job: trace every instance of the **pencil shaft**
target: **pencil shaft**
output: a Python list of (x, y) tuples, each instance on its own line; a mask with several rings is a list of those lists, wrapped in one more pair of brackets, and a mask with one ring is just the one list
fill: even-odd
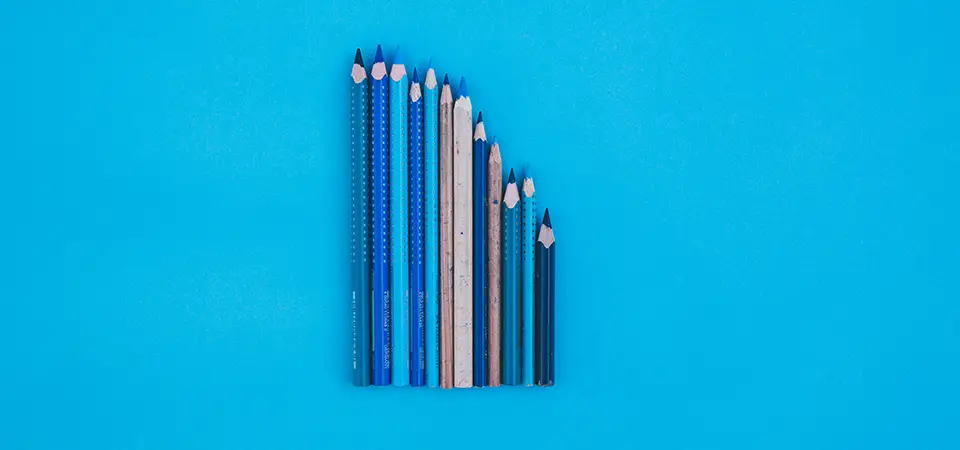
[(368, 84), (365, 70), (360, 64), (354, 64), (353, 71), (354, 82), (351, 87), (350, 121), (351, 125), (351, 190), (352, 194), (351, 209), (352, 308), (353, 330), (353, 385), (358, 386), (366, 386), (370, 384), (371, 370), (371, 328), (370, 318), (371, 298), (369, 224), (369, 160), (368, 107), (369, 99)]
[(425, 270), (426, 324), (426, 377), (428, 386), (435, 387), (439, 385), (439, 280), (439, 249), (438, 164), (438, 151), (439, 147), (438, 132), (438, 123), (439, 91), (433, 69), (429, 69), (426, 77), (424, 103), (424, 127), (425, 159), (424, 175), (425, 243), (426, 266)]
[(487, 386), (487, 276), (486, 272), (487, 256), (486, 198), (487, 192), (487, 167), (488, 161), (483, 123), (478, 121), (475, 131), (473, 155), (473, 288), (473, 383), (475, 387)]
[(400, 65), (394, 64), (391, 71), (389, 86), (390, 121), (390, 194), (391, 290), (393, 297), (391, 308), (392, 336), (392, 385), (397, 386), (407, 386), (410, 377), (409, 290), (408, 208), (407, 114), (408, 86), (407, 75)]
[(535, 290), (534, 282), (535, 268), (536, 202), (536, 195), (532, 188), (533, 183), (528, 177), (524, 182), (522, 201), (523, 209), (522, 254), (522, 314), (522, 385), (534, 385), (534, 350), (535, 328), (534, 314)]
[(439, 134), (440, 138), (439, 157), (439, 231), (440, 243), (439, 266), (440, 318), (440, 383), (442, 388), (452, 388), (454, 384), (454, 374), (453, 370), (454, 356), (453, 332), (454, 328), (453, 299), (453, 268), (454, 264), (453, 235), (453, 106), (450, 86), (445, 84), (442, 89), (439, 110)]
[(372, 380), (374, 385), (382, 386), (391, 384), (391, 366), (390, 279), (389, 260), (390, 256), (389, 239), (389, 187), (388, 92), (385, 63), (375, 63), (371, 71), (371, 156), (372, 226), (373, 247), (372, 256), (372, 274), (373, 290), (372, 294), (373, 366)]
[(460, 96), (455, 103), (454, 110), (454, 272), (454, 375), (456, 387), (471, 387), (473, 383), (473, 338), (472, 334), (473, 326), (473, 253), (472, 198), (473, 194), (472, 163), (473, 144), (472, 135), (472, 108), (469, 97)]
[(555, 263), (556, 244), (554, 243), (548, 248), (541, 242), (537, 242), (537, 305), (536, 380), (536, 384), (542, 386), (552, 386), (554, 382), (555, 358)]
[(503, 202), (503, 268), (502, 272), (503, 294), (503, 323), (502, 327), (503, 339), (503, 364), (502, 383), (508, 385), (519, 385), (521, 381), (521, 357), (522, 353), (521, 338), (521, 241), (522, 213), (516, 184), (512, 183), (507, 186)]
[(487, 237), (488, 305), (487, 321), (488, 349), (488, 385), (492, 387), (500, 386), (501, 382), (501, 246), (501, 201), (502, 179), (502, 164), (498, 146), (495, 142), (491, 148), (487, 171), (487, 220), (488, 232)]
[(426, 380), (425, 311), (425, 274), (424, 251), (424, 213), (423, 200), (424, 192), (423, 169), (424, 160), (423, 147), (423, 100), (419, 85), (415, 78), (411, 85), (409, 108), (409, 173), (410, 193), (409, 198), (410, 218), (409, 222), (410, 246), (411, 333), (411, 364), (410, 385), (415, 386), (423, 386)]

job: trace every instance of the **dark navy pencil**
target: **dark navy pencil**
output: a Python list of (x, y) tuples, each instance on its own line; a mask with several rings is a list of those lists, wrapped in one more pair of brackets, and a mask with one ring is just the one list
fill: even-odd
[(372, 230), (373, 241), (372, 266), (373, 291), (372, 298), (373, 346), (373, 385), (384, 386), (391, 384), (390, 250), (389, 231), (390, 222), (389, 209), (389, 172), (390, 168), (389, 151), (388, 79), (381, 47), (378, 45), (371, 73), (371, 154)]
[(535, 346), (536, 355), (535, 370), (536, 384), (542, 386), (550, 386), (554, 385), (555, 353), (555, 260), (556, 249), (555, 240), (548, 208), (545, 211), (538, 238), (536, 249), (536, 262), (537, 268), (536, 281), (537, 285), (536, 332)]
[(487, 214), (486, 210), (487, 200), (487, 173), (488, 157), (486, 149), (486, 140), (485, 129), (481, 112), (479, 112), (474, 134), (473, 171), (473, 253), (474, 260), (473, 269), (473, 329), (474, 333), (473, 344), (473, 375), (474, 386), (482, 387), (487, 385), (488, 372), (487, 367), (487, 291), (488, 281), (486, 272), (487, 264)]
[(411, 295), (411, 366), (410, 385), (415, 386), (424, 386), (426, 372), (425, 322), (425, 291), (424, 228), (424, 179), (423, 100), (416, 67), (413, 72), (410, 86), (408, 147), (409, 153), (409, 209), (410, 268), (409, 272)]

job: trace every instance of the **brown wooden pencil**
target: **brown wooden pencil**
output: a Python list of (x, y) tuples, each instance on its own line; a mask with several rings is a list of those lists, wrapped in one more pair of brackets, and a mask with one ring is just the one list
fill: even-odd
[(439, 158), (439, 186), (440, 260), (439, 264), (440, 296), (440, 384), (441, 388), (454, 388), (453, 363), (454, 356), (453, 327), (453, 213), (453, 100), (448, 78), (445, 76), (440, 96), (439, 119), (440, 137)]
[(490, 150), (487, 173), (488, 203), (487, 213), (488, 217), (487, 223), (488, 237), (487, 241), (488, 265), (487, 273), (488, 279), (488, 377), (488, 386), (497, 387), (501, 385), (501, 244), (501, 208), (500, 201), (502, 189), (502, 162), (498, 144), (495, 141)]

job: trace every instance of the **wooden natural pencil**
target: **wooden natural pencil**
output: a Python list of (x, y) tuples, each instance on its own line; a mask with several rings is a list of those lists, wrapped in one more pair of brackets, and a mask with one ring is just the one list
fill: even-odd
[(473, 367), (473, 247), (472, 198), (473, 194), (472, 171), (473, 142), (472, 137), (472, 107), (465, 80), (461, 78), (457, 99), (454, 105), (454, 286), (454, 367), (455, 387), (473, 387)]
[(372, 321), (373, 337), (372, 380), (374, 385), (383, 386), (391, 384), (391, 358), (390, 287), (389, 200), (388, 80), (381, 48), (379, 45), (371, 71), (371, 148), (372, 238), (373, 243), (372, 258)]
[(439, 134), (440, 138), (439, 157), (439, 229), (440, 243), (439, 266), (440, 320), (440, 384), (442, 388), (454, 388), (454, 341), (453, 334), (454, 328), (453, 293), (454, 254), (453, 243), (453, 99), (448, 77), (445, 75), (439, 102)]
[(369, 145), (368, 112), (369, 94), (367, 77), (359, 47), (356, 52), (351, 74), (352, 80), (350, 110), (351, 134), (351, 252), (352, 268), (351, 272), (353, 336), (353, 385), (358, 386), (366, 386), (370, 384), (371, 370), (371, 324), (370, 320), (371, 297), (369, 227)]
[(537, 299), (536, 384), (542, 386), (553, 386), (555, 381), (555, 273), (556, 251), (555, 238), (548, 209), (545, 211), (537, 242), (536, 258), (537, 268)]
[(502, 162), (498, 144), (494, 142), (490, 149), (487, 167), (487, 221), (488, 233), (487, 237), (488, 259), (487, 273), (488, 277), (488, 310), (487, 314), (488, 356), (488, 386), (497, 387), (501, 385), (501, 260), (501, 212)]
[(487, 386), (487, 305), (487, 216), (486, 212), (487, 200), (487, 171), (488, 157), (486, 149), (486, 136), (482, 113), (479, 111), (476, 125), (474, 129), (473, 152), (473, 193), (473, 265), (473, 385), (479, 387)]
[(534, 314), (535, 292), (534, 280), (535, 274), (535, 259), (536, 213), (536, 200), (534, 183), (531, 177), (525, 177), (523, 184), (523, 192), (522, 205), (523, 211), (522, 254), (522, 328), (522, 345), (523, 349), (522, 370), (522, 383), (529, 386), (534, 384), (534, 353), (535, 327)]
[(439, 148), (438, 123), (439, 89), (434, 68), (428, 68), (424, 83), (425, 91), (424, 100), (425, 104), (424, 131), (425, 152), (424, 175), (425, 243), (426, 266), (425, 271), (426, 335), (426, 369), (427, 387), (438, 387), (440, 378), (439, 371), (440, 348), (439, 323), (440, 308), (439, 301), (439, 257), (440, 253), (439, 236), (439, 175), (438, 168)]
[(514, 172), (511, 168), (503, 196), (503, 262), (502, 266), (503, 304), (502, 312), (503, 356), (502, 383), (508, 385), (519, 385), (521, 381), (521, 365), (522, 355), (521, 332), (521, 239), (522, 215), (520, 201), (520, 196)]
[(391, 308), (392, 340), (392, 385), (397, 386), (407, 386), (410, 374), (409, 294), (408, 192), (407, 116), (409, 84), (407, 74), (398, 49), (391, 69), (389, 86), (390, 122), (390, 189), (391, 201), (390, 206), (391, 268), (391, 290), (393, 297)]

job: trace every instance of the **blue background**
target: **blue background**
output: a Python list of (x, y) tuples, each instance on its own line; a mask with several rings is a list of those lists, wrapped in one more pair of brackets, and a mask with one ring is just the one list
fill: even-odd
[[(959, 448), (960, 346), (958, 211), (958, 10), (944, 2), (819, 2), (595, 1), (315, 2), (203, 1), (50, 3), (17, 1), (0, 4), (0, 128), (3, 256), (0, 327), (0, 447), (15, 449), (381, 448), (920, 449)], [(510, 167), (528, 165), (536, 178), (540, 206), (550, 206), (558, 239), (558, 385), (553, 389), (443, 390), (351, 388), (349, 374), (347, 91), (353, 50), (359, 45), (370, 62), (377, 43), (404, 46), (407, 61), (467, 77), (476, 110), (481, 110)]]

